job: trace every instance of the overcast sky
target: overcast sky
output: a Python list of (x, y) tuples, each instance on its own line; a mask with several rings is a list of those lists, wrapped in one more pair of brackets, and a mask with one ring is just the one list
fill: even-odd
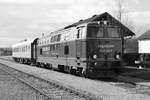
[[(24, 39), (30, 39), (41, 36), (42, 32), (46, 34), (63, 27), (67, 25), (78, 21), (81, 19), (89, 18), (95, 14), (99, 14), (104, 12), (108, 12), (113, 15), (116, 9), (116, 3), (114, 2), (118, 0), (0, 0), (0, 47), (4, 47), (9, 46), (20, 41)], [(140, 33), (140, 27), (141, 27), (149, 25), (150, 27), (150, 0), (126, 0), (125, 7), (129, 15), (129, 18), (133, 21), (136, 28), (135, 28), (138, 34)]]

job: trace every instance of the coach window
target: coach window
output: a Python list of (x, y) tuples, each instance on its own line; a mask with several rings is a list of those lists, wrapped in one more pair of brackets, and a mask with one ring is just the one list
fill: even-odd
[(24, 52), (24, 47), (20, 48), (22, 49), (22, 52)]
[(52, 45), (49, 46), (50, 50), (51, 52), (52, 50)]
[(26, 46), (26, 51), (28, 51), (28, 46)]
[(69, 54), (69, 46), (67, 44), (64, 48), (64, 54), (67, 55)]
[(26, 52), (27, 50), (27, 45), (26, 47)]
[(23, 52), (25, 52), (25, 45), (23, 48)]

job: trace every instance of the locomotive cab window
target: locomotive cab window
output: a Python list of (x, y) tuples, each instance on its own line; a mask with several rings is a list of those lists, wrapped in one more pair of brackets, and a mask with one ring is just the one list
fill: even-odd
[(95, 37), (100, 38), (98, 37), (103, 37), (104, 34), (103, 29), (102, 27), (94, 26), (89, 26), (87, 30), (87, 37)]
[(106, 26), (104, 27), (96, 25), (92, 25), (94, 26), (88, 26), (87, 33), (87, 37), (90, 37), (95, 38), (93, 37), (98, 38), (120, 38), (121, 37), (119, 33), (119, 28), (118, 27), (114, 27)]
[(119, 38), (120, 36), (119, 32), (119, 28), (117, 27), (108, 27), (107, 30), (108, 37), (115, 38)]
[(69, 54), (69, 46), (67, 44), (64, 48), (64, 54), (67, 55)]

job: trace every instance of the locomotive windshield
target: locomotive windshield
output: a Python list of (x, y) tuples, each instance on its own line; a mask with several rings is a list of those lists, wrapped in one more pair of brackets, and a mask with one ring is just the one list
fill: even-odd
[(101, 38), (120, 38), (121, 37), (119, 33), (119, 28), (118, 27), (114, 27), (106, 26), (108, 27), (104, 26), (106, 27), (98, 26), (88, 26), (87, 31), (87, 37), (91, 37), (94, 38), (92, 37)]

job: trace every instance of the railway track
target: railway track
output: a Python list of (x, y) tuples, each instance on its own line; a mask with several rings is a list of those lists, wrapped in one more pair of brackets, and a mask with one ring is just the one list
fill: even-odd
[[(9, 72), (10, 71), (3, 69), (5, 68), (0, 67), (0, 71), (1, 71), (6, 74), (14, 78), (15, 79), (20, 80), (18, 81), (29, 87), (37, 93), (35, 94), (40, 94), (38, 95), (43, 96), (41, 97), (45, 100), (51, 99), (51, 97), (47, 95), (42, 91), (33, 85), (31, 85), (31, 83), (29, 81), (21, 79), (22, 78), (19, 78), (13, 74)], [(3, 64), (2, 66), (4, 66)]]
[[(125, 84), (130, 85), (126, 87), (130, 87), (129, 86), (133, 87), (136, 92), (150, 95), (150, 80), (147, 80), (136, 77), (130, 77), (130, 73), (129, 75), (121, 75), (115, 78), (114, 80), (115, 80), (120, 83), (123, 84)], [(5, 60), (12, 61), (13, 63), (13, 61), (9, 59), (5, 59)], [(80, 94), (78, 91), (77, 94)], [(92, 98), (92, 100), (94, 99), (96, 98)], [(115, 84), (114, 82), (113, 86)], [(118, 84), (117, 82), (116, 84)], [(84, 98), (84, 95), (83, 96)]]
[(59, 83), (51, 82), (37, 77), (17, 70), (13, 68), (11, 68), (7, 66), (2, 64), (5, 67), (0, 67), (0, 69), (12, 76), (20, 81), (24, 84), (30, 87), (38, 93), (38, 94), (43, 96), (43, 100), (100, 100), (100, 98), (97, 98), (89, 94), (80, 93), (80, 91), (76, 91), (76, 90), (69, 87), (66, 87)]

